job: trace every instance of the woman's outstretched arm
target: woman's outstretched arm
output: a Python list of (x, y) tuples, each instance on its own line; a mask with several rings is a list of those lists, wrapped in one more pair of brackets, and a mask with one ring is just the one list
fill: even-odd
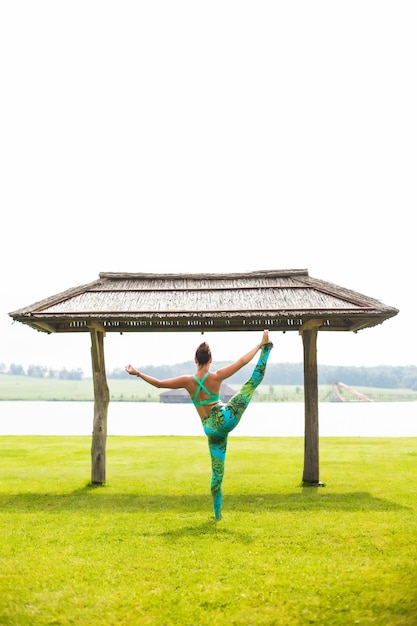
[(145, 374), (141, 372), (129, 364), (124, 368), (128, 374), (136, 376), (140, 378), (151, 385), (157, 388), (163, 388), (174, 389), (185, 388), (190, 378), (189, 376), (181, 376), (162, 380)]

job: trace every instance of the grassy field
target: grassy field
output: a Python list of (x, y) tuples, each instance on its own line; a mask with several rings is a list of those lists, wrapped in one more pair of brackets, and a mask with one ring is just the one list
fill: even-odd
[(341, 625), (414, 626), (417, 622), (417, 556), (416, 439), (352, 439), (324, 438), (321, 442), (321, 477), (326, 487), (302, 488), (303, 439), (299, 438), (234, 438), (230, 440), (224, 485), (224, 520), (218, 523), (212, 521), (207, 443), (204, 438), (156, 437), (110, 437), (107, 449), (108, 484), (103, 487), (89, 487), (91, 439), (87, 437), (0, 437), (0, 625), (9, 626), (77, 625), (82, 626), (197, 625)]
[[(58, 401), (93, 401), (93, 384), (92, 379), (84, 379), (77, 381), (0, 374), (0, 400), (35, 400)], [(108, 384), (112, 401), (142, 401), (159, 402), (159, 391), (136, 378), (128, 377), (124, 379), (109, 379)], [(304, 401), (304, 395), (303, 386), (291, 385), (261, 385), (253, 401), (281, 401), (300, 402)], [(406, 389), (381, 389), (361, 387), (355, 389), (377, 401), (410, 401), (417, 400), (417, 391)], [(330, 390), (328, 385), (319, 385), (319, 401), (329, 401)], [(240, 386), (231, 385), (232, 389)]]

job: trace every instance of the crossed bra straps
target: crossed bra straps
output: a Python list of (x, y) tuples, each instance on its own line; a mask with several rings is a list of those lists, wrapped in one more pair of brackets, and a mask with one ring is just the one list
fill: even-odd
[[(194, 375), (193, 378), (197, 382), (198, 386), (194, 395), (192, 399), (193, 404), (197, 407), (202, 406), (216, 402), (218, 402), (220, 398), (220, 394), (213, 394), (205, 387), (204, 382), (210, 372), (206, 372), (206, 373), (201, 380)], [(201, 401), (197, 401), (196, 398), (201, 389), (210, 397)]]

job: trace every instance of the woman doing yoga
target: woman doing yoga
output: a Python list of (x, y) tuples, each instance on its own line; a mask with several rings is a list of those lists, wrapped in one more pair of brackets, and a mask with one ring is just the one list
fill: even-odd
[[(211, 492), (213, 500), (215, 520), (222, 520), (222, 483), (223, 477), (228, 435), (238, 424), (256, 389), (263, 379), (268, 358), (273, 345), (269, 340), (268, 330), (264, 330), (260, 343), (235, 362), (219, 369), (215, 372), (210, 371), (212, 356), (208, 344), (204, 342), (199, 345), (196, 351), (195, 358), (197, 370), (195, 375), (184, 375), (173, 378), (161, 380), (140, 372), (131, 365), (127, 365), (125, 369), (130, 374), (138, 377), (157, 388), (179, 389), (184, 388), (189, 394), (200, 417), (205, 434), (207, 435), (212, 467), (211, 484)], [(222, 382), (234, 374), (251, 361), (260, 349), (260, 356), (250, 378), (232, 398), (225, 404), (220, 401), (220, 390)]]

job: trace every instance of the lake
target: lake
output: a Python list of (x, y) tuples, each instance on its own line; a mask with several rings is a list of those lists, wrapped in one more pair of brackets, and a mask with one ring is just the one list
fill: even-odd
[[(319, 434), (323, 437), (417, 437), (417, 402), (361, 403), (319, 403)], [(63, 402), (1, 401), (0, 406), (0, 435), (91, 435), (94, 411), (94, 402)], [(109, 404), (108, 419), (108, 435), (145, 436), (158, 435), (205, 436), (196, 411), (192, 404), (180, 404), (113, 402)], [(275, 437), (304, 436), (304, 403), (257, 403), (253, 402), (246, 411), (240, 423), (230, 436)]]

